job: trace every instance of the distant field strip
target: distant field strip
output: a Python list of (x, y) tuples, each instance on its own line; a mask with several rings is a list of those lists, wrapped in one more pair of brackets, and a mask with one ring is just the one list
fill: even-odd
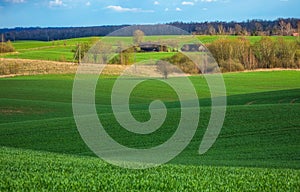
[[(20, 41), (12, 42), (15, 48), (17, 53), (8, 54), (0, 55), (0, 58), (11, 58), (41, 60), (45, 60), (65, 62), (74, 62), (74, 54), (72, 51), (78, 43), (86, 43), (99, 40), (104, 37), (86, 37), (84, 38), (78, 38), (62, 40), (52, 41)], [(195, 36), (201, 42), (205, 44), (209, 44), (213, 42), (218, 39), (226, 38), (229, 39), (244, 38), (248, 39), (253, 44), (258, 41), (263, 37), (259, 36), (235, 36), (215, 35), (211, 36), (207, 35), (202, 35), (200, 36)], [(153, 53), (149, 54), (145, 54), (141, 55), (137, 54), (135, 62), (138, 62), (142, 60), (156, 59), (160, 59), (162, 53)], [(145, 42), (154, 41), (159, 42), (168, 39), (181, 39), (177, 36), (145, 36)], [(124, 42), (129, 45), (133, 42), (132, 37), (108, 37), (111, 39), (111, 43), (117, 44), (120, 40)], [(296, 41), (296, 37), (288, 36), (284, 36), (283, 39), (290, 41)], [(280, 37), (277, 36), (270, 37), (275, 40)], [(171, 56), (171, 53), (165, 53), (166, 55)]]

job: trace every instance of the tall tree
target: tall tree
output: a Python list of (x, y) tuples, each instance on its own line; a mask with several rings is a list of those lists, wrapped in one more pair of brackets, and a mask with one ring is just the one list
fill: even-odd
[(72, 50), (72, 51), (74, 54), (74, 60), (79, 64), (80, 64), (85, 55), (89, 50), (91, 48), (91, 44), (87, 42), (83, 42), (85, 43), (79, 43), (77, 44), (75, 49)]
[(209, 24), (208, 27), (208, 34), (211, 35), (215, 35), (216, 33), (216, 31), (213, 25)]
[(145, 35), (143, 31), (141, 30), (135, 30), (133, 34), (133, 43), (136, 45), (141, 44), (139, 43), (143, 42), (144, 38), (144, 34)]
[(262, 37), (260, 41), (256, 42), (254, 45), (254, 53), (258, 61), (259, 66), (257, 67), (264, 68), (273, 68), (276, 61), (275, 53), (276, 55), (276, 48), (275, 44), (271, 38), (269, 37)]
[(286, 23), (282, 20), (281, 21), (280, 19), (279, 24), (281, 35), (284, 35), (285, 27), (286, 27)]
[(281, 37), (282, 38), (278, 38), (276, 42), (276, 49), (275, 47), (276, 53), (276, 63), (277, 67), (290, 68), (294, 68), (295, 66), (295, 55), (297, 50), (297, 46), (295, 42), (290, 42)]
[(254, 35), (261, 35), (263, 30), (263, 27), (261, 23), (259, 22), (255, 22), (255, 30)]
[(160, 60), (156, 63), (156, 67), (159, 73), (160, 72), (162, 74), (164, 79), (167, 79), (169, 74), (170, 73), (172, 72), (172, 68), (170, 64), (166, 61)]
[(241, 25), (237, 24), (235, 26), (235, 35), (241, 35), (242, 31), (243, 30)]
[(299, 20), (297, 24), (298, 30), (298, 40), (299, 42), (300, 30), (300, 22)]
[(290, 35), (292, 34), (292, 30), (293, 30), (291, 23), (287, 23), (285, 27), (285, 34), (289, 36)]
[(221, 24), (219, 24), (218, 27), (218, 33), (221, 35), (225, 34), (225, 29), (223, 25)]
[(89, 51), (89, 55), (90, 53), (93, 58), (93, 62), (96, 63), (104, 64), (108, 63), (110, 54), (112, 53), (112, 45), (108, 43), (105, 43), (100, 41), (98, 42), (92, 46), (90, 50)]

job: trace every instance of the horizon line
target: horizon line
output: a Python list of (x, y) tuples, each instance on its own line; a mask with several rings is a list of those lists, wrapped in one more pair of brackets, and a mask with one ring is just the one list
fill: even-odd
[(281, 20), (295, 19), (300, 20), (300, 18), (293, 17), (289, 17), (283, 18), (284, 17), (279, 17), (275, 19), (257, 19), (259, 18), (254, 19), (250, 19), (238, 21), (231, 20), (231, 21), (224, 21), (219, 20), (209, 21), (208, 20), (204, 21), (172, 21), (161, 23), (140, 23), (114, 24), (107, 24), (95, 25), (91, 25), (71, 26), (73, 25), (67, 26), (68, 25), (62, 26), (24, 26), (4, 27), (0, 27), (0, 29), (8, 29), (27, 28), (45, 28), (43, 29), (52, 28), (77, 28), (96, 27), (100, 27), (113, 26), (117, 26), (115, 27), (121, 26), (148, 25), (166, 25), (178, 22), (181, 23), (187, 24), (194, 23), (233, 23), (246, 23), (250, 21), (271, 21), (272, 22), (283, 19)]

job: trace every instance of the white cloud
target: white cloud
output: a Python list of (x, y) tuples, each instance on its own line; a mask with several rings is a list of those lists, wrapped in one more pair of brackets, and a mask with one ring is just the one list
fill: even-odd
[(52, 0), (54, 1), (49, 1), (49, 7), (53, 7), (64, 6), (65, 4), (61, 1), (63, 0)]
[(230, 3), (230, 0), (223, 0), (219, 1), (222, 3)]
[(105, 8), (110, 9), (117, 12), (155, 12), (152, 10), (145, 10), (138, 8), (126, 8), (119, 6), (112, 5), (108, 6)]
[(209, 9), (205, 8), (202, 8), (203, 11), (207, 11)]
[(201, 0), (201, 2), (214, 2), (218, 0), (216, 0)]
[(193, 6), (194, 4), (194, 2), (188, 1), (184, 1), (183, 0), (182, 5), (189, 5)]
[(154, 5), (159, 5), (160, 4), (157, 0), (156, 2), (155, 0)]
[(90, 6), (92, 4), (89, 2), (90, 1), (86, 2), (86, 6)]
[(15, 3), (24, 3), (26, 1), (24, 0), (5, 0), (6, 2)]
[(182, 11), (182, 9), (177, 7), (176, 10), (177, 11)]
[(169, 8), (165, 8), (165, 11), (169, 11)]

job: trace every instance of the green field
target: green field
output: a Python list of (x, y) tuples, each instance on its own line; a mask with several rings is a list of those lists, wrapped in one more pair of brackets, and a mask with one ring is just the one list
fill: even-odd
[[(28, 76), (0, 79), (0, 163), (1, 167), (0, 176), (0, 191), (23, 190), (36, 190), (49, 189), (54, 191), (61, 190), (112, 191), (139, 190), (150, 191), (294, 191), (300, 191), (300, 71), (277, 71), (271, 72), (229, 73), (224, 75), (228, 98), (228, 103), (225, 121), (219, 137), (211, 149), (204, 155), (198, 155), (198, 149), (210, 115), (210, 94), (205, 79), (200, 76), (189, 77), (197, 89), (201, 106), (200, 123), (193, 139), (186, 149), (178, 156), (167, 164), (160, 167), (144, 170), (132, 170), (119, 168), (108, 164), (97, 158), (86, 146), (78, 133), (72, 112), (72, 88), (74, 75), (48, 75)], [(180, 104), (174, 91), (166, 85), (156, 80), (149, 80), (138, 86), (131, 95), (131, 111), (134, 117), (143, 122), (150, 118), (148, 110), (149, 103), (156, 98), (164, 101), (168, 109), (167, 119), (161, 128), (152, 134), (142, 136), (124, 131), (116, 121), (112, 112), (110, 101), (111, 90), (116, 77), (106, 76), (99, 79), (96, 92), (96, 107), (100, 119), (107, 131), (115, 140), (124, 145), (136, 148), (149, 148), (162, 143), (168, 139), (176, 129), (180, 115)]]
[(13, 46), (15, 47), (17, 53), (9, 54), (4, 55), (5, 58), (13, 58), (26, 59), (41, 60), (60, 61), (64, 61), (73, 62), (74, 60), (74, 54), (71, 49), (75, 49), (76, 44), (85, 42), (89, 42), (94, 38), (98, 38), (96, 37), (89, 37), (87, 38), (81, 38), (62, 40), (48, 42), (46, 41), (19, 41), (13, 42)]
[[(10, 58), (31, 59), (36, 60), (40, 60), (61, 61), (74, 62), (74, 53), (70, 50), (75, 49), (76, 44), (84, 42), (89, 42), (93, 39), (101, 39), (98, 37), (89, 37), (85, 38), (77, 38), (64, 40), (60, 40), (48, 42), (44, 41), (20, 41), (12, 42), (15, 48), (17, 53), (10, 54), (0, 55), (0, 57)], [(158, 59), (163, 58), (162, 54), (167, 54), (168, 56), (172, 56), (172, 53), (154, 53), (148, 54), (146, 53), (142, 55), (138, 53), (135, 61), (137, 62), (141, 61), (145, 59)], [(238, 38), (238, 36), (212, 36), (205, 35), (201, 36), (197, 36), (201, 43), (207, 44), (212, 42), (220, 38), (229, 38), (231, 39)], [(116, 43), (120, 41), (126, 42), (126, 44), (130, 44), (132, 41), (132, 37), (110, 37), (110, 43)], [(156, 41), (175, 38), (173, 36), (145, 36), (145, 41)], [(252, 44), (260, 40), (262, 36), (248, 36), (245, 38), (249, 39)], [(288, 36), (284, 36), (285, 40), (295, 41), (297, 37)], [(275, 39), (279, 37), (271, 37)]]

